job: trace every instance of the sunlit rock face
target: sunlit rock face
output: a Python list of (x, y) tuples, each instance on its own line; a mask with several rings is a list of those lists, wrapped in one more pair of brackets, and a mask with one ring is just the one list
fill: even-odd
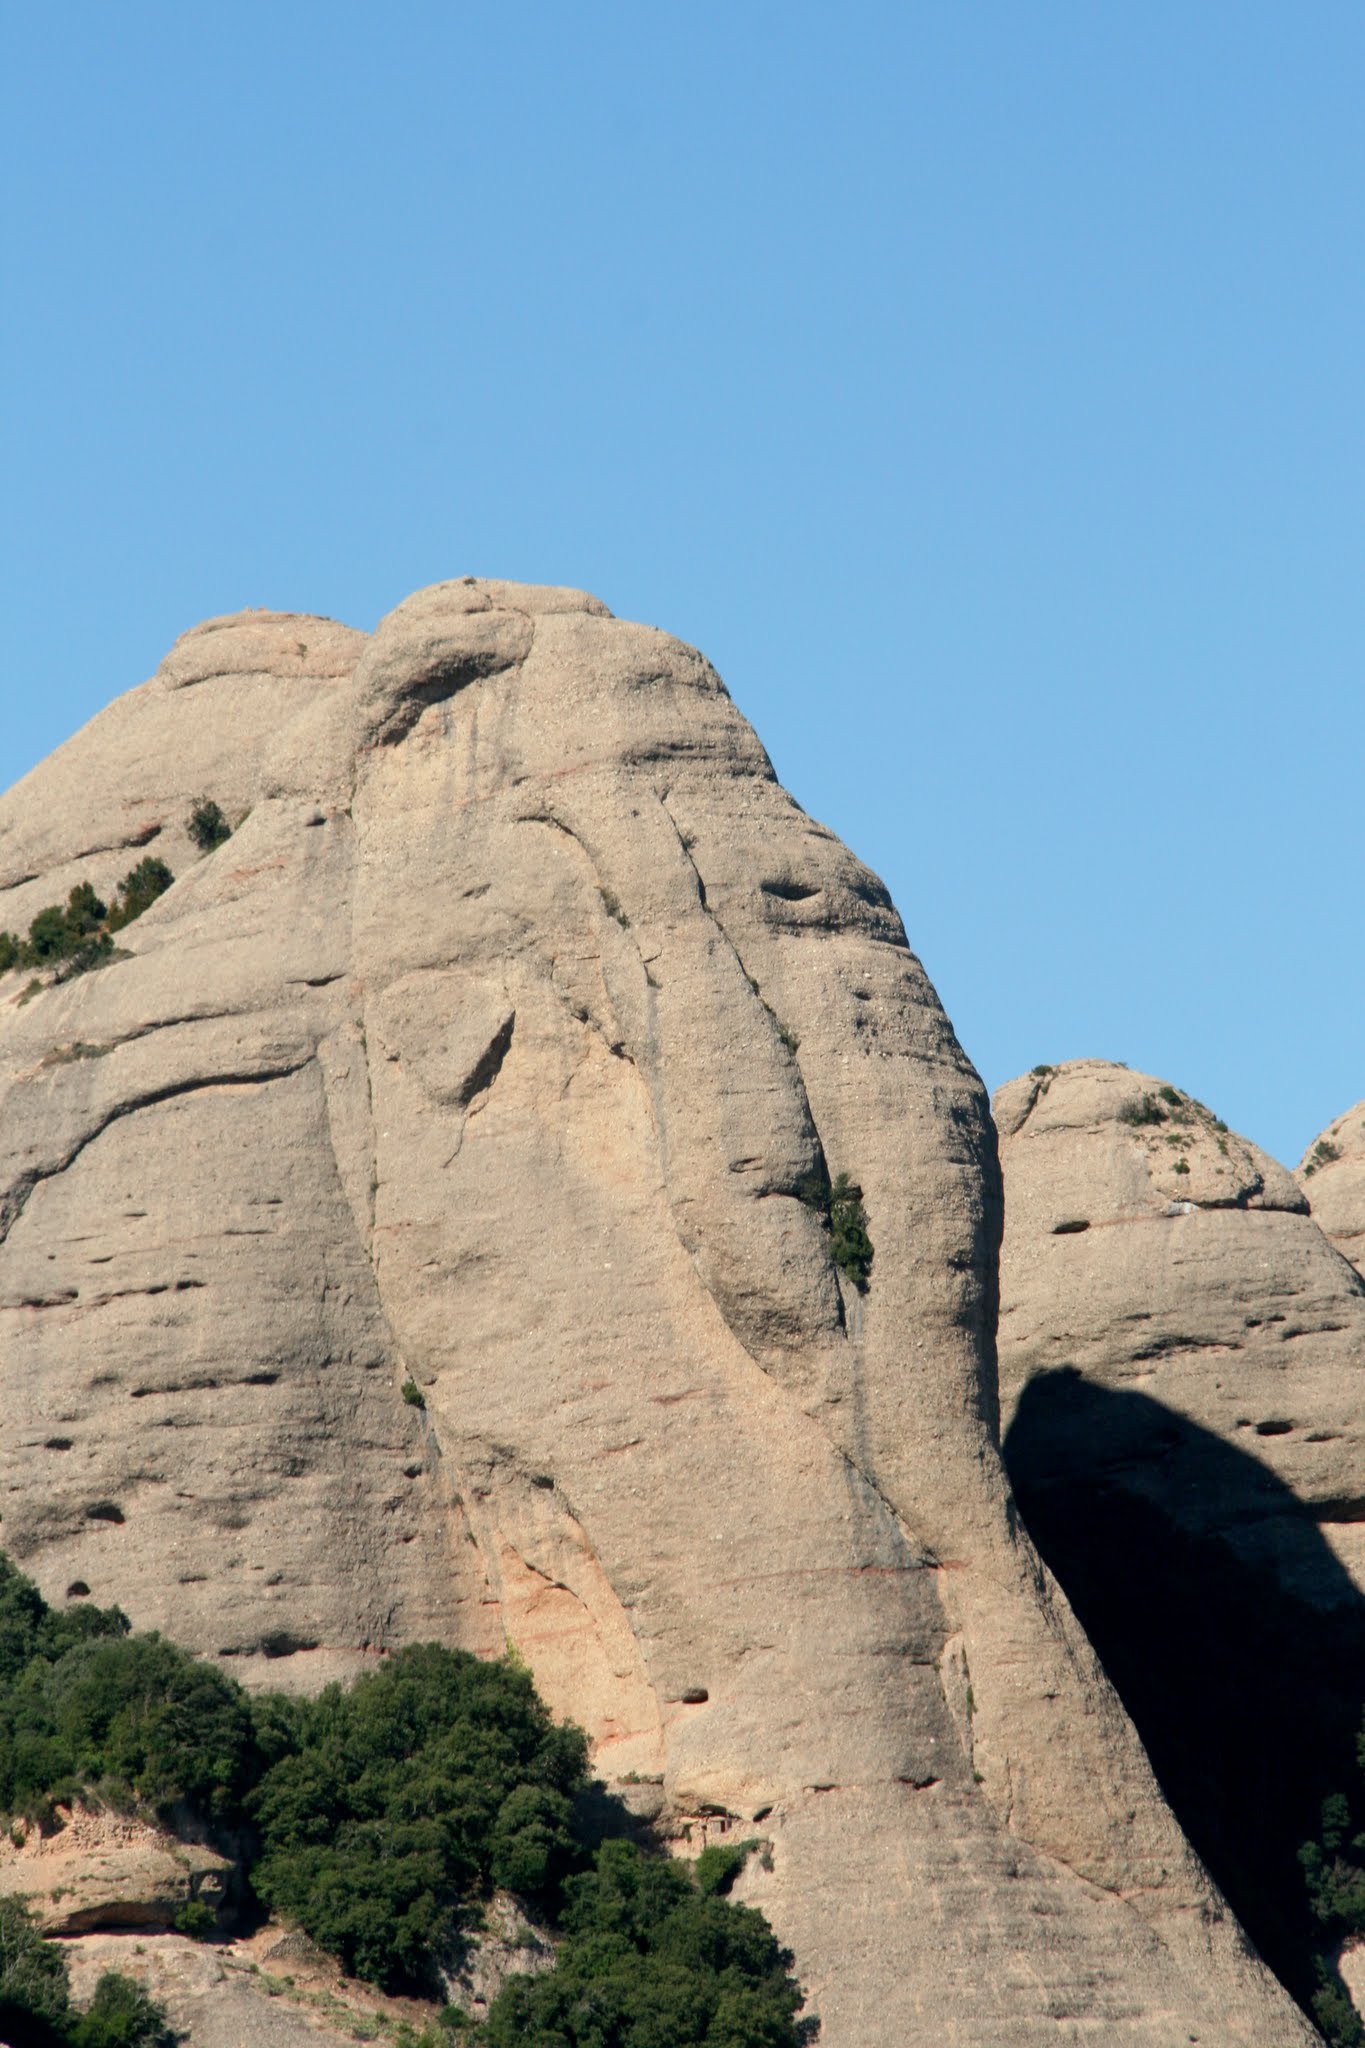
[(1317, 1224), (1355, 1268), (1365, 1275), (1365, 1100), (1336, 1119), (1309, 1145), (1295, 1174)]
[(1317, 1941), (1296, 1852), (1317, 1830), (1324, 1796), (1354, 1781), (1365, 1651), (1365, 1282), (1319, 1227), (1317, 1172), (1295, 1178), (1172, 1084), (1101, 1061), (1076, 1061), (1021, 1077), (996, 1094), (1007, 1213), (1001, 1269), (1000, 1376), (1007, 1462), (1028, 1527), (1069, 1596), (1134, 1718), (1176, 1812), (1263, 1953), (1305, 2000), (1314, 1992)]
[[(760, 744), (701, 655), (574, 592), (464, 580), (417, 593), (366, 638), (323, 620), (255, 613), (208, 623), (0, 803), (0, 922), (15, 930), (83, 879), (105, 894), (149, 845), (175, 869), (176, 884), (119, 937), (128, 958), (31, 995), (24, 971), (0, 980), (0, 1339), (5, 1543), (56, 1601), (81, 1585), (261, 1682), (309, 1686), (417, 1637), (522, 1653), (554, 1708), (588, 1726), (601, 1775), (678, 1840), (735, 1829), (771, 1844), (742, 1882), (792, 1946), (827, 2048), (1054, 2048), (1060, 2029), (1129, 2048), (1311, 2040), (1192, 1857), (1088, 1644), (1019, 1527), (999, 1465), (993, 1340), (1000, 1189), (988, 1106), (880, 882), (780, 788)], [(821, 1193), (842, 1172), (860, 1187), (876, 1255), (865, 1294), (834, 1266)], [(197, 858), (184, 822), (202, 794), (240, 823), (227, 843)]]

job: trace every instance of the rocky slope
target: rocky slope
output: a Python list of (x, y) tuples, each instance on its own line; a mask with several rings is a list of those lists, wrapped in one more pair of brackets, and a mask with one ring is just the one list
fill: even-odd
[[(1318, 1173), (1297, 1180), (1172, 1084), (1101, 1061), (1075, 1061), (1009, 1082), (995, 1097), (1005, 1188), (999, 1364), (1007, 1462), (1029, 1527), (1068, 1592), (1137, 1722), (1166, 1791), (1265, 1954), (1307, 1996), (1313, 1936), (1295, 1851), (1316, 1829), (1323, 1795), (1353, 1782), (1365, 1658), (1365, 1282), (1318, 1227)], [(1340, 1216), (1348, 1229), (1349, 1166), (1343, 1145)]]
[[(526, 1655), (550, 1703), (590, 1728), (601, 1773), (676, 1836), (754, 1827), (772, 1840), (772, 1871), (751, 1864), (743, 1885), (793, 1947), (827, 2048), (1040, 2048), (1061, 2038), (1163, 2048), (1175, 2037), (1270, 2048), (1313, 2037), (1245, 1944), (1174, 1823), (1088, 1644), (1018, 1526), (998, 1461), (993, 1345), (999, 1192), (988, 1107), (880, 883), (781, 790), (759, 743), (697, 653), (574, 592), (465, 581), (418, 592), (366, 639), (322, 620), (258, 613), (208, 623), (0, 803), (0, 922), (15, 930), (83, 879), (106, 892), (149, 844), (179, 879), (121, 939), (131, 957), (31, 995), (24, 972), (0, 980), (0, 1334), (5, 1544), (51, 1597), (110, 1599), (257, 1680), (309, 1687), (415, 1635)], [(876, 1253), (866, 1296), (834, 1268), (818, 1190), (843, 1171), (862, 1187)], [(226, 846), (195, 860), (183, 824), (200, 793), (242, 821)]]

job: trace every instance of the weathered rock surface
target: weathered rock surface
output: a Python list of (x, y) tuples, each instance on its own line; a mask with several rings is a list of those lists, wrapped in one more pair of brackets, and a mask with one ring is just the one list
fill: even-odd
[(337, 1966), (298, 1935), (283, 1935), (273, 1922), (248, 1941), (206, 1945), (169, 1932), (140, 1937), (98, 1932), (63, 1942), (76, 2005), (87, 2005), (102, 1974), (111, 1970), (133, 1978), (161, 2004), (177, 2037), (192, 2048), (344, 2048), (359, 2040), (386, 2040), (404, 2020), (417, 2032), (429, 2020), (431, 2009), (411, 2000), (386, 1998), (372, 1988), (343, 1978)]
[(510, 1892), (495, 1890), (484, 1911), (482, 1925), (469, 1936), (456, 1965), (445, 1972), (444, 1987), (447, 1999), (475, 2020), (483, 2020), (496, 1997), (512, 1975), (537, 1976), (553, 1970), (556, 1954), (550, 1930), (531, 1916), (523, 1902)]
[(1337, 1248), (1360, 1272), (1365, 1273), (1365, 1101), (1361, 1101), (1327, 1127), (1307, 1150), (1294, 1175), (1310, 1204), (1314, 1220)]
[(44, 1934), (69, 1936), (99, 1928), (169, 1928), (182, 1908), (196, 1901), (217, 1914), (232, 1890), (236, 1866), (210, 1848), (184, 1842), (156, 1827), (129, 1816), (80, 1808), (62, 1811), (60, 1827), (45, 1836), (32, 1827), (22, 1832), (22, 1840), (0, 1833), (0, 1894), (21, 1896)]
[(1170, 1084), (1099, 1061), (1076, 1061), (1012, 1081), (995, 1097), (1006, 1192), (999, 1363), (1007, 1463), (1029, 1528), (1070, 1597), (1132, 1713), (1174, 1808), (1263, 1952), (1305, 2000), (1313, 1995), (1316, 1940), (1296, 1852), (1317, 1831), (1323, 1797), (1353, 1782), (1365, 1660), (1365, 1284), (1310, 1217), (1303, 1190), (1283, 1169)]
[[(994, 1098), (1006, 1192), (999, 1350), (1001, 1397), (1007, 1427), (1026, 1387), (1040, 1375), (1064, 1369), (1112, 1392), (1141, 1395), (1251, 1455), (1281, 1487), (1267, 1484), (1259, 1514), (1197, 1474), (1198, 1445), (1187, 1442), (1178, 1479), (1168, 1446), (1152, 1445), (1150, 1485), (1194, 1534), (1234, 1535), (1237, 1548), (1293, 1580), (1293, 1590), (1330, 1604), (1352, 1596), (1338, 1570), (1307, 1578), (1309, 1552), (1285, 1540), (1282, 1521), (1306, 1502), (1342, 1563), (1365, 1587), (1365, 1282), (1322, 1235), (1300, 1185), (1286, 1170), (1169, 1083), (1102, 1061), (1079, 1060), (1010, 1082)], [(1130, 1411), (1115, 1405), (1115, 1454), (1131, 1464)], [(1105, 1456), (1092, 1407), (1085, 1422), (1092, 1459)]]
[[(1313, 2036), (1245, 1944), (1161, 1801), (1131, 1727), (1014, 1517), (999, 1463), (993, 1351), (998, 1185), (987, 1105), (880, 883), (781, 790), (759, 743), (697, 653), (574, 592), (465, 581), (418, 593), (364, 641), (324, 622), (256, 614), (210, 624), (0, 802), (0, 922), (16, 929), (83, 878), (106, 890), (151, 834), (180, 879), (122, 938), (133, 957), (23, 1000), (24, 975), (0, 981), (0, 1373), (5, 1541), (54, 1600), (78, 1585), (258, 1678), (307, 1685), (416, 1635), (525, 1654), (551, 1704), (586, 1724), (608, 1781), (656, 1781), (665, 1828), (761, 1822), (774, 1865), (742, 1880), (793, 1947), (828, 2048), (1049, 2048), (1060, 2038), (1162, 2048), (1178, 2037), (1271, 2048)], [(865, 1298), (836, 1273), (809, 1185), (845, 1170), (862, 1186), (877, 1256)], [(210, 858), (191, 860), (182, 820), (201, 792), (246, 821)]]

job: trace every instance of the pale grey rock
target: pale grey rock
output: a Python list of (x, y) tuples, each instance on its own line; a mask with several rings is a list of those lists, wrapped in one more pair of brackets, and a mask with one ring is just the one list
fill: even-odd
[(1327, 1127), (1307, 1149), (1294, 1175), (1309, 1202), (1314, 1220), (1337, 1248), (1360, 1272), (1365, 1273), (1365, 1101), (1361, 1101)]
[[(0, 1468), (6, 1541), (57, 1601), (77, 1582), (260, 1681), (307, 1685), (415, 1636), (523, 1653), (553, 1707), (584, 1722), (608, 1782), (657, 1790), (659, 1826), (680, 1838), (728, 1820), (772, 1838), (771, 1870), (751, 1860), (741, 1885), (792, 1945), (828, 2048), (1051, 2048), (1060, 2036), (1159, 2048), (1179, 2036), (1272, 2048), (1314, 2037), (1246, 1945), (1159, 1797), (1140, 1746), (1072, 1616), (1016, 1523), (998, 1459), (993, 1334), (1000, 1193), (987, 1103), (880, 883), (778, 786), (764, 751), (701, 655), (578, 594), (468, 580), (417, 593), (364, 642), (333, 627), (250, 615), (186, 636), (163, 669), (0, 801), (1, 917), (16, 926), (80, 878), (111, 888), (133, 831), (160, 822), (177, 884), (123, 936), (132, 957), (23, 1002), (24, 975), (0, 980)], [(809, 1183), (847, 1171), (862, 1187), (877, 1257), (865, 1297), (836, 1274)], [(173, 833), (201, 792), (247, 822), (203, 862)]]
[[(1106, 1062), (1082, 1060), (1040, 1070), (1003, 1086), (995, 1098), (1006, 1190), (1006, 1224), (1001, 1264), (1000, 1385), (1007, 1427), (1029, 1382), (1064, 1367), (1111, 1391), (1141, 1394), (1247, 1453), (1313, 1511), (1335, 1555), (1365, 1588), (1365, 1283), (1323, 1235), (1296, 1178), (1169, 1083)], [(1231, 1535), (1238, 1552), (1283, 1574), (1304, 1574), (1312, 1552), (1280, 1540), (1289, 1497), (1268, 1488), (1259, 1515), (1221, 1488), (1186, 1482), (1164, 1456), (1152, 1458), (1150, 1487), (1193, 1534)], [(1315, 1581), (1296, 1578), (1293, 1591), (1331, 1604), (1349, 1590), (1331, 1569)], [(1119, 1437), (1127, 1427), (1123, 1411), (1114, 1409)]]
[(540, 1976), (555, 1968), (555, 1947), (549, 1928), (529, 1914), (524, 1903), (511, 1893), (496, 1889), (483, 1911), (482, 1924), (467, 1937), (459, 1954), (444, 1972), (445, 1997), (475, 2020), (484, 2020), (492, 2003), (512, 1976)]
[(64, 1942), (74, 2000), (79, 2007), (89, 2003), (101, 1975), (110, 1970), (132, 1978), (160, 2003), (178, 2039), (191, 2048), (344, 2048), (360, 2040), (386, 2040), (397, 2022), (423, 2017), (412, 2001), (391, 2001), (343, 1979), (328, 1958), (316, 1966), (308, 1944), (281, 1942), (277, 1929), (267, 1928), (255, 1941), (224, 1946), (203, 1944), (172, 1933), (127, 1934), (95, 1933)]

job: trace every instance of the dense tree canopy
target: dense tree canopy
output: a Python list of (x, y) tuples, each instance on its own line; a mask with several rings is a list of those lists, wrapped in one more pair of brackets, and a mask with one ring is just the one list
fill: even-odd
[(797, 2048), (803, 2035), (796, 2019), (802, 1995), (790, 1973), (792, 1961), (760, 1913), (722, 1897), (719, 1889), (734, 1867), (730, 1858), (700, 1864), (695, 1875), (678, 1862), (646, 1856), (632, 1842), (608, 1840), (599, 1850), (594, 1869), (568, 1880), (563, 1921), (565, 1933), (554, 1971), (539, 1977), (513, 1977), (496, 1999), (479, 2039), (489, 2048)]
[[(785, 1954), (761, 1914), (724, 1897), (745, 1850), (713, 1848), (690, 1870), (623, 1839), (608, 1840), (593, 1857), (578, 1819), (588, 1779), (586, 1739), (578, 1728), (553, 1722), (524, 1667), (511, 1658), (491, 1662), (433, 1644), (407, 1647), (347, 1688), (333, 1684), (309, 1701), (272, 1694), (251, 1697), (227, 1675), (154, 1634), (134, 1634), (121, 1611), (80, 1604), (53, 1611), (31, 1583), (0, 1557), (0, 1809), (55, 1826), (55, 1805), (83, 1794), (233, 1837), (259, 1900), (338, 1957), (347, 1971), (387, 1989), (438, 1993), (441, 1964), (477, 1926), (482, 1902), (496, 1885), (530, 1900), (563, 1931), (555, 1969), (542, 1977), (511, 1979), (476, 2038), (487, 2048), (795, 2048), (800, 1994)], [(126, 1979), (106, 1979), (85, 2015), (71, 2012), (63, 1959), (15, 1907), (0, 1916), (0, 2036), (88, 2048), (159, 2048), (161, 2016)]]

